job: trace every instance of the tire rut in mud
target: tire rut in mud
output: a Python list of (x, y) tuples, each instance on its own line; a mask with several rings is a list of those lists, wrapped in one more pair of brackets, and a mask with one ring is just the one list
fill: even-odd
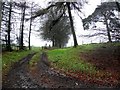
[(40, 87), (40, 86), (34, 83), (30, 78), (30, 76), (28, 72), (28, 64), (31, 59), (36, 53), (31, 53), (33, 54), (29, 54), (18, 62), (13, 65), (12, 68), (8, 73), (7, 77), (5, 81), (3, 81), (2, 88), (36, 88)]
[(36, 72), (35, 70), (32, 76), (32, 77), (38, 85), (39, 85), (43, 88), (96, 88), (99, 86), (94, 85), (90, 85), (89, 83), (89, 85), (75, 78), (73, 78), (64, 74), (60, 72), (58, 72), (50, 68), (50, 62), (48, 60), (46, 53), (42, 53), (40, 59), (40, 60), (37, 65)]

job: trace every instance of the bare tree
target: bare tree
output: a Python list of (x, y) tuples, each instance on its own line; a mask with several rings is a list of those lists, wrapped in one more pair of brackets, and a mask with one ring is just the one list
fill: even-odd
[(23, 47), (23, 35), (24, 27), (25, 15), (26, 6), (26, 2), (23, 2), (21, 6), (22, 13), (21, 22), (21, 27), (20, 40), (20, 50), (21, 50), (25, 49)]
[[(29, 34), (28, 40), (29, 44), (29, 50), (31, 50), (30, 42), (31, 32), (32, 28), (31, 30), (32, 24), (32, 18), (31, 19), (30, 17), (30, 21)], [(32, 10), (33, 6), (33, 2), (31, 5), (31, 12), (30, 10), (31, 18), (32, 16), (32, 12), (33, 14)]]
[(76, 35), (73, 24), (73, 21), (71, 11), (70, 6), (70, 2), (65, 3), (67, 4), (68, 12), (70, 21), (71, 29), (73, 35), (74, 43), (74, 47), (76, 47), (78, 45)]
[(12, 2), (9, 2), (10, 6), (9, 11), (9, 15), (8, 28), (8, 32), (7, 30), (8, 36), (8, 41), (7, 50), (10, 51), (11, 51), (11, 47), (10, 38), (11, 26), (11, 18), (12, 6)]
[(1, 32), (1, 27), (2, 15), (1, 17), (2, 13), (2, 1), (0, 1), (0, 30)]
[(120, 12), (120, 7), (119, 2), (116, 2), (119, 12)]

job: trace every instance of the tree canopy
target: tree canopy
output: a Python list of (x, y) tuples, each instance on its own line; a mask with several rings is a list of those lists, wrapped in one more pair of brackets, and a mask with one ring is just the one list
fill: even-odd
[(85, 0), (81, 0), (77, 2), (66, 2), (68, 1), (60, 2), (49, 2), (49, 6), (43, 9), (41, 9), (35, 12), (32, 18), (33, 18), (33, 19), (37, 17), (42, 16), (48, 13), (51, 8), (54, 8), (54, 12), (57, 12), (55, 11), (59, 12), (59, 15), (52, 21), (50, 26), (49, 29), (51, 30), (54, 25), (57, 24), (64, 15), (68, 15), (70, 20), (71, 31), (73, 36), (74, 43), (74, 47), (76, 47), (78, 44), (75, 31), (74, 29), (74, 25), (72, 15), (71, 10), (76, 10), (80, 12), (81, 12), (81, 9), (84, 4), (88, 2)]
[(42, 23), (42, 27), (40, 29), (41, 34), (39, 35), (45, 40), (53, 41), (52, 42), (52, 46), (55, 47), (60, 47), (60, 48), (66, 45), (69, 39), (69, 35), (71, 34), (70, 28), (70, 24), (69, 17), (65, 16), (62, 17), (59, 22), (52, 27), (50, 31), (49, 27), (51, 26), (51, 22), (56, 18), (57, 14), (57, 12), (54, 12), (50, 11), (49, 14), (47, 14), (46, 18), (48, 19), (46, 20)]
[(112, 41), (112, 39), (111, 41), (112, 37), (116, 39), (116, 40), (120, 39), (118, 38), (120, 35), (120, 30), (118, 29), (120, 29), (119, 25), (120, 27), (120, 23), (119, 19), (120, 20), (117, 11), (118, 13), (119, 9), (116, 4), (116, 2), (105, 2), (103, 3), (97, 7), (93, 13), (86, 18), (82, 20), (83, 22), (84, 29), (89, 29), (91, 25), (93, 25), (92, 29), (97, 28), (96, 26), (96, 22), (103, 22), (104, 25), (106, 25), (106, 27), (108, 39), (110, 42)]

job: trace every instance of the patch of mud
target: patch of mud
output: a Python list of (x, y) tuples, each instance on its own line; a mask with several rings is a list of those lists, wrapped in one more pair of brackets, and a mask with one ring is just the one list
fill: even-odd
[(66, 74), (62, 73), (56, 71), (51, 68), (50, 67), (50, 63), (48, 61), (47, 56), (44, 52), (41, 56), (40, 60), (37, 65), (36, 68), (35, 68), (30, 72), (31, 74), (31, 78), (35, 80), (35, 82), (43, 88), (97, 88), (98, 86), (90, 84), (87, 84), (75, 78), (67, 76)]
[(95, 50), (90, 53), (85, 53), (81, 54), (81, 56), (79, 57), (81, 57), (88, 62), (93, 63), (96, 67), (98, 69), (102, 70), (106, 70), (110, 71), (114, 73), (116, 73), (120, 72), (120, 47), (103, 47), (99, 48)]
[(108, 78), (112, 78), (108, 81), (112, 80), (110, 81), (112, 82), (107, 82), (115, 85), (117, 86), (115, 87), (120, 87), (120, 47), (118, 46), (107, 46), (109, 47), (105, 46), (107, 47), (103, 47), (97, 48), (97, 49), (90, 52), (91, 53), (88, 53), (84, 52), (86, 53), (81, 53), (80, 56), (82, 59), (92, 64), (96, 67), (97, 70), (103, 71), (111, 74), (110, 75), (110, 76), (106, 78), (103, 78), (104, 80)]
[(4, 80), (2, 86), (3, 90), (5, 88), (36, 88), (40, 87), (40, 86), (34, 83), (35, 82), (30, 79), (30, 74), (28, 72), (28, 63), (31, 58), (32, 58), (35, 53), (31, 53), (33, 54), (30, 54), (24, 58), (22, 59), (18, 62), (14, 64), (12, 68), (9, 72), (5, 81)]
[[(3, 80), (3, 89), (6, 88), (99, 88), (99, 86), (95, 84), (89, 83), (89, 84), (84, 82), (79, 79), (72, 77), (64, 73), (59, 71), (60, 70), (56, 70), (52, 68), (51, 69), (50, 62), (48, 60), (46, 53), (42, 53), (40, 58), (37, 59), (40, 59), (36, 66), (32, 69), (29, 69), (29, 68), (28, 64), (32, 57), (35, 53), (32, 54), (29, 54), (29, 55), (22, 59), (18, 62), (14, 64), (12, 68), (9, 72), (7, 76), (7, 78), (4, 82)], [(105, 88), (105, 86), (102, 86), (102, 88)], [(101, 89), (101, 86), (100, 87)]]

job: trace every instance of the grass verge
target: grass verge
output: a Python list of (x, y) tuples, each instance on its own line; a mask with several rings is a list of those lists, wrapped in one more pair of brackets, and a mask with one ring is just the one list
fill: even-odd
[(11, 67), (11, 65), (18, 61), (29, 54), (30, 53), (32, 52), (30, 51), (14, 51), (10, 52), (6, 52), (2, 53), (2, 69), (3, 73), (4, 73), (8, 72)]
[[(96, 68), (95, 64), (88, 61), (87, 60), (87, 59), (81, 57), (82, 54), (92, 55), (94, 51), (95, 53), (96, 51), (95, 55), (97, 55), (98, 52), (104, 53), (108, 53), (109, 55), (109, 52), (114, 53), (110, 55), (114, 55), (113, 58), (116, 54), (117, 55), (120, 53), (114, 48), (118, 48), (120, 45), (120, 43), (102, 43), (100, 44), (89, 44), (81, 45), (76, 48), (68, 47), (70, 48), (56, 49), (47, 51), (48, 55), (48, 59), (51, 61), (52, 65), (52, 67), (54, 67), (56, 69), (67, 72), (71, 75), (79, 78), (84, 81), (88, 82), (92, 83), (90, 82), (98, 83), (100, 85), (109, 85), (113, 86), (118, 84), (118, 80), (116, 76), (112, 75), (111, 72), (107, 72), (104, 70)], [(101, 54), (101, 58), (102, 56), (104, 54)], [(102, 50), (102, 52), (100, 51), (97, 50)], [(86, 56), (86, 58), (90, 58), (88, 57)], [(102, 66), (103, 65), (99, 66), (102, 67)], [(106, 57), (107, 59), (107, 54)], [(94, 60), (96, 60), (95, 58)]]
[(71, 48), (57, 49), (48, 51), (48, 57), (50, 61), (51, 61), (53, 66), (58, 68), (63, 69), (67, 71), (71, 71), (71, 70), (75, 72), (78, 71), (93, 73), (97, 72), (96, 71), (95, 67), (91, 64), (87, 62), (86, 62), (80, 58), (79, 54), (80, 52), (84, 52), (88, 50), (92, 50), (93, 48), (89, 45), (83, 45), (82, 47), (80, 46), (76, 48)]
[(42, 49), (38, 47), (32, 47), (32, 50), (16, 51), (8, 52), (3, 52), (2, 55), (2, 68), (3, 74), (8, 72), (13, 64), (16, 62), (17, 62), (21, 59), (26, 56), (30, 53), (34, 52), (38, 52)]
[(32, 58), (29, 63), (30, 68), (33, 68), (37, 63), (40, 59), (40, 55), (42, 52), (42, 50), (41, 50), (35, 54)]

